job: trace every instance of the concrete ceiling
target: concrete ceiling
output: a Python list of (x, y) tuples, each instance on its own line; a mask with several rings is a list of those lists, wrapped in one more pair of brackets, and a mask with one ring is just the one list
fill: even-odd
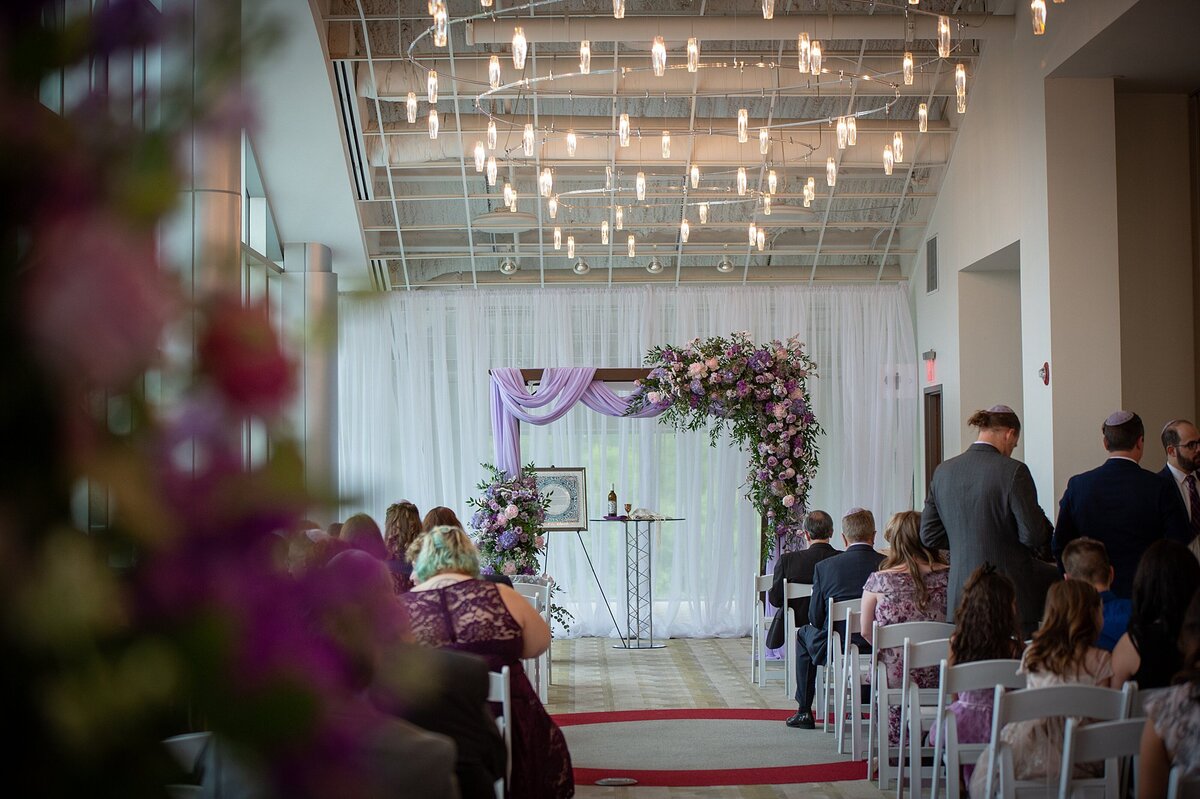
[[(921, 0), (920, 6), (856, 0), (777, 0), (774, 20), (764, 21), (759, 2), (627, 0), (625, 19), (613, 20), (611, 0), (543, 0), (480, 17), (479, 0), (449, 0), (449, 47), (434, 48), (426, 0), (326, 0), (319, 11), (338, 96), (361, 230), (376, 287), (393, 289), (504, 284), (596, 284), (633, 282), (870, 281), (900, 280), (910, 272), (951, 154), (960, 115), (956, 112), (954, 70), (964, 64), (970, 84), (987, 37), (1012, 36), (1011, 17), (993, 18), (979, 1)], [(517, 189), (519, 210), (531, 214), (526, 232), (498, 233), (485, 230), (483, 215), (506, 209), (500, 192), (506, 179)], [(489, 116), (497, 122), (499, 179), (494, 187), (474, 168), (473, 144), (484, 139)], [(798, 72), (796, 34), (803, 29), (823, 42), (825, 72), (818, 78)], [(956, 12), (963, 25), (948, 59), (938, 58), (935, 39), (936, 14)], [(439, 74), (439, 136), (429, 139), (425, 85), (430, 68)], [(838, 150), (832, 119), (857, 114), (858, 145)], [(527, 30), (529, 56), (520, 75), (514, 70), (509, 39), (518, 22)], [(649, 40), (658, 33), (668, 41), (668, 72), (657, 78), (650, 69)], [(885, 176), (881, 153), (897, 131), (904, 139), (904, 160)], [(551, 221), (547, 200), (538, 196), (537, 175), (552, 169), (559, 216)], [(686, 71), (685, 40), (696, 32), (715, 38), (701, 39), (701, 69)], [(491, 53), (501, 56), (502, 88), (489, 92), (487, 68)], [(578, 39), (591, 39), (592, 74), (579, 76)], [(916, 79), (907, 87), (900, 76), (901, 57), (906, 48), (915, 54)], [(568, 235), (591, 270), (579, 276), (565, 250)], [(620, 147), (615, 123), (622, 112), (630, 116), (631, 145)], [(749, 112), (749, 142), (737, 142), (737, 109)], [(534, 153), (524, 155), (521, 132), (527, 122), (536, 128)], [(407, 92), (420, 97), (416, 124), (407, 122)], [(765, 229), (763, 251), (748, 241), (751, 222)], [(764, 208), (772, 169), (779, 180), (768, 217)], [(735, 189), (738, 167), (747, 169), (748, 192), (740, 197)], [(919, 134), (917, 119), (920, 104), (928, 104), (929, 130)], [(826, 186), (826, 158), (838, 162), (836, 186)], [(815, 177), (815, 201), (803, 208), (804, 183)], [(566, 152), (566, 130), (575, 130), (579, 146), (573, 158)], [(646, 199), (635, 199), (637, 173), (646, 175)], [(498, 271), (507, 257), (521, 266), (513, 276)], [(768, 153), (760, 154), (758, 130), (769, 129)], [(701, 171), (698, 189), (686, 179), (693, 164)], [(670, 156), (662, 157), (662, 131), (671, 134)], [(626, 236), (635, 236), (636, 257), (626, 255)], [(622, 209), (625, 230), (615, 231), (615, 208)], [(652, 257), (665, 267), (655, 275), (645, 270)], [(681, 241), (680, 221), (689, 219), (690, 239)], [(563, 249), (553, 249), (554, 227), (560, 227)], [(709, 203), (707, 225), (698, 219), (701, 202)], [(611, 236), (602, 244), (600, 225), (608, 220)], [(735, 269), (720, 273), (715, 266), (727, 258)]]

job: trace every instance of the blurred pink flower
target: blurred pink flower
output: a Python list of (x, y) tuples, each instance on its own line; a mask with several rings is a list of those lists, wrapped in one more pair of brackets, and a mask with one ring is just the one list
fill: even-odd
[(270, 415), (279, 411), (292, 393), (293, 385), (292, 366), (283, 353), (274, 330), (271, 326), (264, 305), (243, 306), (237, 297), (222, 297), (210, 306), (206, 328), (198, 348), (201, 367), (232, 406), (244, 412)]
[(163, 325), (176, 314), (177, 299), (157, 262), (153, 231), (137, 229), (107, 211), (89, 209), (68, 213), (36, 227), (25, 294), (26, 326), (45, 364), (68, 382), (80, 381), (96, 387), (118, 388), (156, 362)]

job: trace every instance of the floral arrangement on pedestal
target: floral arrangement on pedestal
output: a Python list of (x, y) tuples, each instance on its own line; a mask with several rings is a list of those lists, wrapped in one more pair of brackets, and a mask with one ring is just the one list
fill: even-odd
[[(476, 485), (482, 496), (466, 500), (468, 505), (476, 509), (469, 524), (474, 532), (473, 539), (480, 554), (480, 569), (482, 574), (502, 574), (516, 581), (534, 582), (551, 585), (551, 596), (558, 589), (552, 577), (542, 571), (539, 560), (546, 550), (543, 525), (548, 500), (540, 494), (533, 476), (534, 464), (529, 464), (514, 478), (492, 464), (483, 465), (489, 476)], [(551, 617), (566, 628), (573, 617), (564, 608), (551, 604)]]
[(780, 552), (797, 548), (800, 527), (819, 459), (818, 438), (823, 432), (813, 413), (806, 379), (816, 376), (816, 367), (796, 337), (757, 346), (746, 331), (726, 337), (697, 338), (682, 347), (668, 346), (651, 348), (644, 363), (652, 368), (648, 377), (638, 381), (630, 412), (654, 405), (666, 407), (659, 420), (678, 429), (695, 430), (707, 427), (713, 446), (724, 429), (750, 456), (746, 495), (766, 521), (765, 556), (773, 551), (778, 540)]

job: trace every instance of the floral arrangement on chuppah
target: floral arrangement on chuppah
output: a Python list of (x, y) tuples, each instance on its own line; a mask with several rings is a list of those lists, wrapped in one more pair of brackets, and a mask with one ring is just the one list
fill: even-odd
[[(549, 501), (540, 494), (533, 475), (534, 465), (529, 463), (515, 478), (486, 462), (483, 466), (489, 476), (476, 485), (482, 496), (467, 499), (467, 504), (476, 509), (469, 524), (474, 532), (472, 537), (480, 554), (480, 570), (483, 575), (502, 574), (514, 580), (550, 585), (551, 597), (557, 589), (553, 578), (542, 571), (538, 561), (545, 551), (545, 534), (542, 526)], [(551, 617), (566, 627), (573, 618), (565, 609), (551, 603)]]
[(638, 381), (630, 412), (652, 405), (667, 406), (659, 419), (677, 429), (696, 430), (707, 427), (714, 447), (724, 429), (751, 456), (745, 494), (766, 521), (765, 558), (772, 552), (778, 539), (780, 552), (796, 548), (810, 488), (818, 468), (819, 454), (817, 439), (823, 432), (813, 413), (806, 379), (816, 376), (816, 367), (796, 337), (757, 346), (746, 331), (725, 337), (697, 338), (682, 347), (655, 347), (648, 352), (644, 364), (653, 367), (648, 377)]

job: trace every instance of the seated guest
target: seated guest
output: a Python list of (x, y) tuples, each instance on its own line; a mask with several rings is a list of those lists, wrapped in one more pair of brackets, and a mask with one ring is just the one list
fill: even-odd
[(383, 540), (383, 536), (377, 524), (369, 515), (361, 513), (352, 516), (346, 520), (342, 527), (341, 533), (338, 538), (353, 548), (366, 552), (381, 561), (387, 561), (388, 553)]
[(1138, 767), (1138, 799), (1159, 799), (1166, 796), (1168, 775), (1172, 767), (1182, 767), (1187, 778), (1200, 778), (1200, 590), (1192, 598), (1185, 616), (1179, 642), (1183, 654), (1181, 671), (1173, 678), (1173, 686), (1148, 699), (1145, 705), (1147, 720), (1143, 734)]
[[(1109, 687), (1112, 676), (1111, 654), (1092, 645), (1103, 626), (1102, 606), (1098, 592), (1084, 581), (1068, 580), (1052, 584), (1048, 592), (1043, 623), (1024, 652), (1019, 670), (1026, 675), (1026, 688), (1039, 688), (1072, 684)], [(1012, 749), (1015, 777), (1019, 780), (1045, 780), (1052, 783), (1058, 780), (1066, 719), (1058, 716), (1007, 724), (1001, 732), (1001, 739)], [(971, 779), (970, 792), (972, 799), (979, 799), (986, 793), (987, 752), (983, 752)], [(1080, 776), (1095, 776), (1088, 766), (1077, 767)]]
[(573, 773), (565, 738), (547, 713), (521, 667), (521, 659), (537, 657), (550, 646), (550, 630), (544, 619), (525, 598), (507, 586), (479, 580), (478, 551), (460, 527), (438, 526), (420, 536), (409, 549), (416, 586), (398, 598), (409, 614), (412, 636), (423, 645), (452, 649), (482, 656), (493, 671), (510, 667), (513, 708), (512, 796), (553, 799), (574, 795)]
[(397, 594), (403, 593), (411, 588), (412, 565), (407, 561), (406, 550), (422, 531), (421, 519), (417, 506), (406, 500), (390, 505), (386, 512), (384, 538), (388, 556), (386, 563), (391, 573)]
[(424, 532), (428, 532), (435, 527), (442, 526), (447, 526), (456, 527), (462, 530), (466, 529), (462, 524), (452, 509), (442, 506), (437, 506), (428, 511), (423, 521), (422, 526)]
[(1131, 611), (1131, 600), (1119, 598), (1110, 590), (1114, 571), (1108, 559), (1104, 544), (1094, 539), (1083, 537), (1071, 541), (1063, 551), (1063, 562), (1065, 577), (1069, 579), (1081, 580), (1092, 585), (1100, 594), (1103, 605), (1104, 625), (1096, 646), (1107, 651), (1112, 651), (1120, 638), (1125, 633)]
[(329, 537), (336, 538), (340, 538), (343, 525), (343, 523), (336, 521), (329, 524), (325, 532)]
[[(830, 598), (839, 601), (861, 597), (863, 586), (870, 574), (878, 568), (883, 556), (872, 548), (876, 533), (874, 518), (869, 510), (854, 508), (842, 519), (843, 539), (847, 546), (846, 551), (818, 563), (814, 568), (813, 591), (809, 607), (809, 623), (798, 630), (795, 656), (797, 685), (795, 698), (798, 704), (798, 711), (784, 722), (790, 728), (815, 729), (812, 707), (815, 690), (815, 666), (825, 664), (827, 643), (826, 626), (827, 603)], [(855, 634), (862, 651), (869, 651), (869, 644)]]
[[(885, 538), (891, 541), (890, 553), (875, 573), (869, 575), (863, 587), (860, 632), (863, 638), (872, 644), (873, 624), (887, 625), (916, 621), (946, 621), (949, 567), (938, 552), (923, 545), (920, 538), (921, 514), (915, 511), (903, 511), (893, 515), (886, 528)], [(879, 661), (885, 665), (889, 688), (901, 688), (903, 676), (902, 652), (896, 648), (888, 648), (879, 653)], [(938, 669), (932, 668), (913, 671), (913, 678), (920, 689), (937, 687)], [(891, 743), (899, 741), (900, 707), (890, 708), (889, 729)]]
[[(1024, 648), (1015, 589), (1011, 580), (988, 563), (974, 571), (965, 584), (961, 601), (955, 614), (957, 631), (951, 636), (948, 662), (950, 666), (986, 660), (1019, 658)], [(990, 740), (994, 693), (992, 688), (959, 693), (949, 707), (956, 720), (957, 740), (961, 743), (984, 743)], [(969, 783), (974, 765), (963, 765), (961, 778)], [(930, 740), (937, 738), (935, 728)]]
[(1181, 666), (1181, 658), (1177, 643), (1188, 603), (1200, 582), (1200, 565), (1185, 546), (1171, 541), (1159, 541), (1150, 547), (1142, 558), (1134, 580), (1131, 613), (1126, 634), (1121, 637), (1113, 652), (1114, 685), (1119, 686), (1127, 680), (1135, 680), (1141, 690), (1166, 687)]
[[(782, 554), (774, 567), (772, 584), (767, 597), (777, 609), (766, 637), (767, 648), (777, 649), (784, 644), (786, 624), (783, 606), (783, 583), (812, 584), (815, 564), (840, 553), (829, 542), (833, 532), (833, 521), (827, 512), (815, 510), (805, 516), (803, 524), (803, 534), (808, 542), (807, 548)], [(801, 627), (808, 621), (809, 596), (788, 601), (796, 627)]]

